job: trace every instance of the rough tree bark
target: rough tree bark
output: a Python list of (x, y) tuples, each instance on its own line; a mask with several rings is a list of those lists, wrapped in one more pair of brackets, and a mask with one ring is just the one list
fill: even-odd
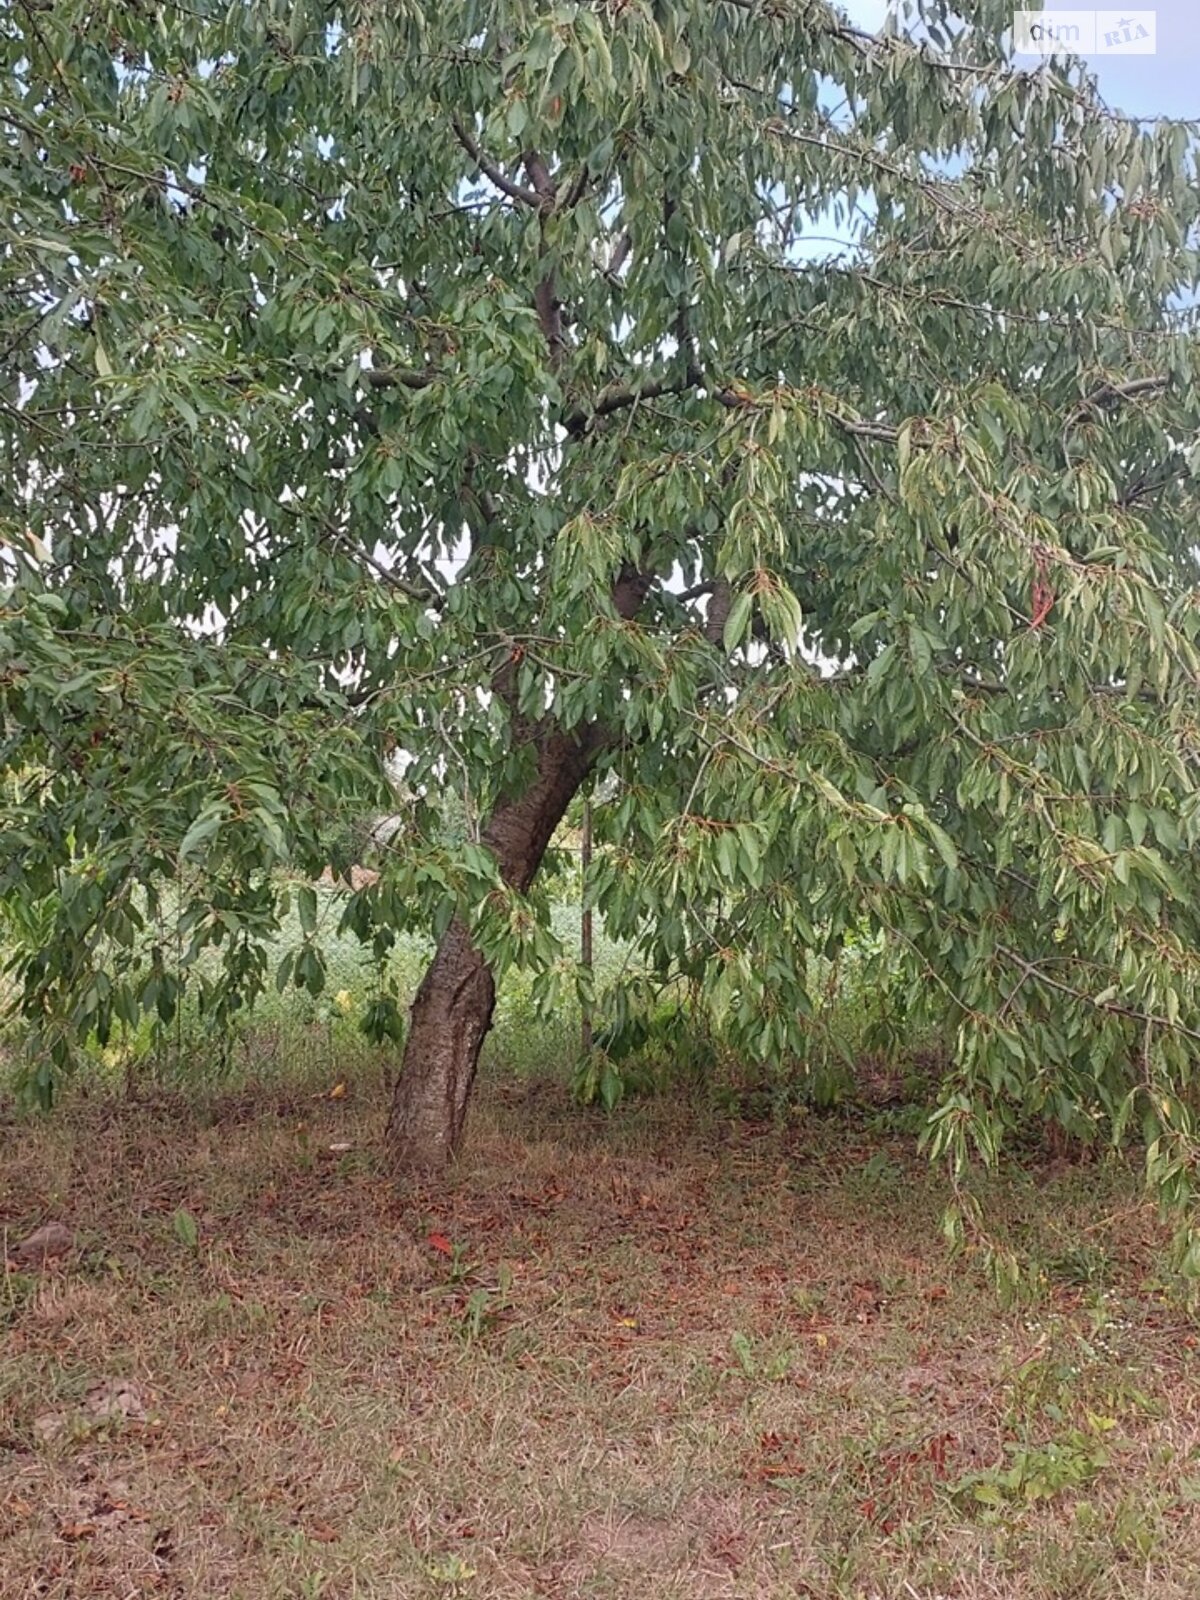
[[(390, 1162), (397, 1171), (435, 1172), (444, 1167), (460, 1143), (481, 1049), (491, 1024), (495, 1000), (495, 978), (464, 925), (456, 919), (447, 930), (420, 985), (410, 1013), (410, 1025), (388, 1122), (387, 1143)], [(527, 731), (537, 753), (536, 775), (521, 794), (499, 801), (483, 831), (482, 842), (494, 852), (505, 882), (523, 893), (532, 885), (554, 832), (609, 739), (608, 729), (596, 724), (570, 735), (545, 722)], [(637, 612), (650, 584), (648, 576), (627, 571), (613, 587), (613, 601), (619, 616), (626, 621)]]

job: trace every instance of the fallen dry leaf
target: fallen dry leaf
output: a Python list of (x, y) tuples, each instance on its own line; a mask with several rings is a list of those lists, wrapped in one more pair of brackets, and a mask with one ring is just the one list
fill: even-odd
[(60, 1525), (59, 1532), (60, 1538), (67, 1542), (75, 1542), (95, 1536), (97, 1530), (95, 1524), (90, 1522), (71, 1522)]
[(90, 1509), (89, 1517), (99, 1529), (113, 1528), (129, 1521), (146, 1521), (146, 1513), (132, 1504), (128, 1497), (130, 1487), (122, 1480), (113, 1480), (109, 1485), (98, 1492)]
[(35, 1417), (32, 1423), (32, 1431), (38, 1442), (49, 1443), (59, 1436), (67, 1427), (67, 1417), (60, 1413), (45, 1412)]
[(51, 1221), (34, 1231), (11, 1250), (10, 1256), (19, 1266), (39, 1266), (50, 1260), (67, 1254), (74, 1245), (74, 1235), (66, 1225), (57, 1221)]
[(85, 1398), (85, 1409), (94, 1420), (114, 1420), (145, 1421), (147, 1415), (143, 1391), (134, 1381), (121, 1378), (105, 1378), (100, 1380), (89, 1389)]
[(441, 1254), (449, 1256), (453, 1254), (453, 1246), (448, 1236), (440, 1232), (431, 1232), (426, 1239), (430, 1248)]

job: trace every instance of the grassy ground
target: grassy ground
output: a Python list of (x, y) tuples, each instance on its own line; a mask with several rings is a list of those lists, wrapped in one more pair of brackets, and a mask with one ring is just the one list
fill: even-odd
[(383, 1087), (366, 1069), (331, 1100), (327, 1080), (128, 1102), (79, 1094), (57, 1119), (1, 1125), (0, 1220), (9, 1244), (52, 1216), (75, 1229), (74, 1252), (39, 1272), (7, 1272), (0, 1312), (0, 1596), (61, 1600), (160, 1595), (201, 1600), (337, 1597), (562, 1597), (853, 1597), (857, 1600), (1195, 1598), (1200, 1592), (1200, 1359), (1191, 1324), (1160, 1279), (1161, 1233), (1120, 1167), (1030, 1168), (986, 1195), (989, 1212), (1036, 1269), (1026, 1301), (1004, 1306), (974, 1271), (948, 1261), (936, 1231), (945, 1185), (883, 1120), (811, 1116), (787, 1125), (715, 1119), (701, 1108), (662, 1101), (626, 1104), (611, 1120), (574, 1106), (544, 1077), (485, 1083), (467, 1155), (444, 1190), (397, 1194), (375, 1164)]

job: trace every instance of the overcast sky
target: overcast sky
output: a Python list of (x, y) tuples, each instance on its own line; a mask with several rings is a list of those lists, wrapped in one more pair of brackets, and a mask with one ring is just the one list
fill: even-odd
[[(1200, 3), (1196, 0), (1158, 0), (1156, 5), (1135, 11), (1107, 12), (1110, 17), (1144, 16), (1147, 9), (1154, 14), (1155, 55), (1099, 55), (1088, 58), (1108, 104), (1128, 114), (1143, 117), (1167, 116), (1200, 120)], [(864, 28), (875, 29), (883, 23), (887, 0), (841, 0), (852, 19)], [(1024, 0), (1031, 9), (1036, 9), (1036, 0)], [(1070, 9), (1082, 9), (1075, 0), (1070, 0)]]

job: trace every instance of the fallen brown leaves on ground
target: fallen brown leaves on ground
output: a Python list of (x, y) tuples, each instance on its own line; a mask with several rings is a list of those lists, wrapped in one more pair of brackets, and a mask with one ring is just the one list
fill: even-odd
[[(1111, 1595), (1193, 1600), (1200, 1591), (1200, 1404), (1195, 1333), (1162, 1275), (1160, 1230), (1122, 1168), (1008, 1177), (984, 1200), (1033, 1263), (1025, 1300), (1002, 1305), (977, 1266), (948, 1261), (937, 1228), (945, 1187), (905, 1141), (834, 1118), (783, 1125), (724, 1122), (663, 1101), (600, 1118), (547, 1088), (486, 1090), (464, 1158), (443, 1187), (396, 1192), (371, 1156), (379, 1105), (368, 1084), (297, 1117), (268, 1090), (207, 1107), (89, 1104), (17, 1128), (0, 1170), (0, 1225), (27, 1243), (56, 1208), (71, 1221), (68, 1250), (11, 1256), (0, 1307), (0, 1596), (12, 1600), (171, 1596), (173, 1600), (480, 1596), (480, 1600), (818, 1597), (822, 1600), (1108, 1600)], [(885, 1180), (867, 1162), (886, 1145)]]

